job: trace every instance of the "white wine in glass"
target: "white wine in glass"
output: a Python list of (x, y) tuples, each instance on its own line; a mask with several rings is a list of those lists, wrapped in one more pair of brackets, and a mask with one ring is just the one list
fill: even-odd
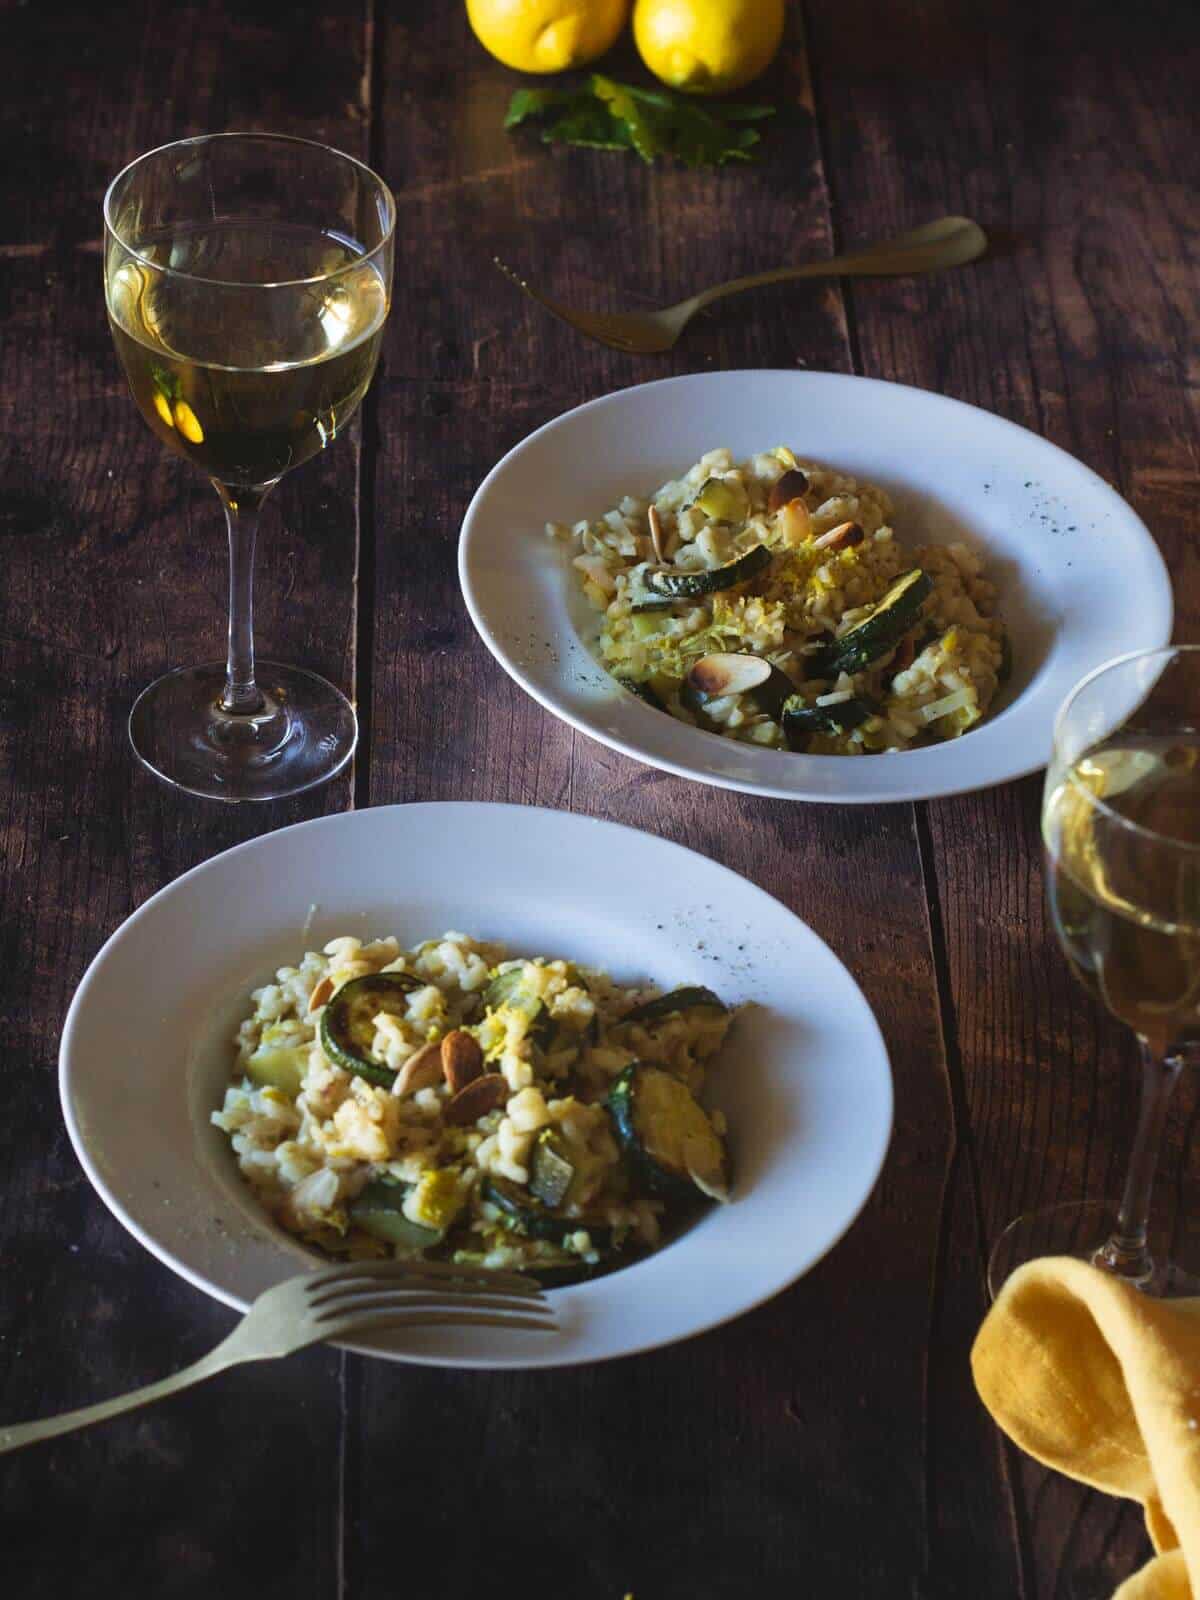
[(230, 623), (227, 661), (170, 672), (142, 693), (130, 714), (130, 735), (137, 755), (158, 775), (190, 792), (229, 800), (278, 798), (328, 779), (348, 761), (357, 735), (353, 707), (331, 684), (303, 669), (254, 662), (251, 594), (256, 520), (264, 498), (281, 476), (331, 445), (356, 412), (375, 370), (390, 300), (395, 206), (386, 184), (354, 159), (311, 142), (271, 135), (231, 133), (183, 141), (143, 155), (115, 179), (106, 196), (105, 286), (110, 328), (136, 403), (159, 440), (210, 477), (226, 509), (230, 549)]
[(998, 1240), (989, 1272), (993, 1293), (1020, 1261), (1047, 1254), (1078, 1254), (1154, 1295), (1194, 1294), (1200, 1284), (1177, 1262), (1154, 1257), (1149, 1246), (1149, 1217), (1154, 1174), (1169, 1098), (1183, 1066), (1200, 1058), (1200, 647), (1168, 647), (1120, 658), (1086, 677), (1059, 711), (1041, 818), (1048, 870), (1048, 898), (1055, 929), (1074, 976), (1138, 1038), (1144, 1071), (1141, 1109), (1123, 1195), (1111, 1212), (1099, 1201), (1055, 1207), (1017, 1219)]

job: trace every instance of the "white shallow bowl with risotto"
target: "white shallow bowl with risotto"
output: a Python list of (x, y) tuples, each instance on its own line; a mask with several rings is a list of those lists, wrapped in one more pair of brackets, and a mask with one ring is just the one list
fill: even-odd
[[(545, 1057), (556, 1066), (538, 1099), (569, 1143), (581, 1137), (598, 1163), (583, 1208), (656, 1247), (620, 1270), (550, 1290), (560, 1326), (555, 1334), (460, 1328), (394, 1331), (353, 1345), (364, 1352), (423, 1364), (488, 1368), (566, 1365), (605, 1359), (681, 1340), (740, 1315), (800, 1277), (844, 1234), (872, 1190), (889, 1140), (893, 1097), (885, 1046), (861, 991), (828, 947), (782, 904), (735, 874), (684, 847), (604, 821), (532, 808), (458, 802), (373, 808), (285, 828), (213, 858), (155, 895), (112, 936), (87, 972), (67, 1015), (60, 1055), (60, 1091), (70, 1137), (90, 1179), (116, 1216), (154, 1254), (191, 1283), (238, 1309), (284, 1277), (321, 1267), (314, 1230), (341, 1219), (316, 1213), (362, 1195), (334, 1191), (325, 1168), (410, 1185), (409, 1222), (434, 1226), (439, 1197), (420, 1189), (419, 1146), (375, 1149), (366, 1095), (320, 1106), (323, 1082), (309, 1084), (323, 1134), (306, 1153), (293, 1122), (258, 1142), (268, 1158), (290, 1141), (283, 1181), (248, 1182), (254, 1139), (235, 1145), (244, 1067), (271, 1027), (267, 1049), (310, 1046), (282, 1025), (302, 1022), (318, 983), (408, 964), (431, 930), (469, 932), (452, 959), (436, 937), (423, 954), (449, 1004), (441, 1024), (462, 1020), (454, 1008), (497, 963), (499, 944), (510, 958), (546, 956), (545, 994), (560, 1034)], [(709, 1084), (692, 1079), (728, 1150), (729, 1197), (657, 1241), (639, 1195), (614, 1188), (605, 1139), (563, 1102), (595, 1102), (605, 1074), (620, 1075), (619, 1039), (593, 1036), (582, 990), (601, 998), (601, 1014), (612, 1022), (650, 992), (703, 986), (733, 1010), (726, 1038), (668, 1033), (637, 1045), (685, 1077), (702, 1056)], [(471, 1160), (511, 1183), (520, 1179), (529, 1150), (517, 1125), (504, 1145), (487, 1122), (460, 1125), (479, 1137)], [(377, 1040), (382, 1059), (394, 1043), (396, 1063), (436, 1027), (437, 996), (428, 995)], [(470, 1023), (510, 1091), (527, 1091), (511, 1032), (493, 1038), (477, 1011)], [(288, 1192), (316, 1176), (311, 1214), (280, 1216)], [(590, 1058), (577, 1076), (570, 1032), (617, 1049)], [(574, 1227), (564, 1239), (585, 1266), (593, 1243)], [(285, 1061), (272, 1063), (294, 1108)]]
[[(1079, 677), (1115, 653), (1166, 643), (1173, 623), (1170, 581), (1154, 541), (1132, 509), (1096, 474), (1048, 442), (1005, 420), (946, 397), (876, 380), (834, 374), (752, 371), (698, 374), (619, 391), (571, 411), (535, 432), (506, 456), (481, 484), (466, 515), (460, 542), (460, 580), (473, 622), (502, 667), (539, 703), (581, 731), (641, 761), (687, 778), (752, 793), (837, 803), (912, 800), (973, 790), (1020, 776), (1046, 764), (1056, 708)], [(837, 658), (895, 581), (920, 566), (931, 588), (906, 634), (875, 648), (865, 671)], [(686, 672), (704, 652), (765, 658), (784, 676), (735, 696), (687, 694)], [(660, 574), (723, 578), (761, 543), (772, 565), (731, 586), (653, 611)], [(770, 492), (789, 454), (809, 470), (803, 529), (768, 511)], [(757, 704), (779, 682), (797, 694), (790, 738), (776, 707)], [(708, 483), (727, 483), (738, 503), (703, 514), (697, 498)], [(812, 548), (845, 523), (855, 523), (866, 539)], [(665, 560), (652, 547), (647, 512), (661, 507)], [(651, 692), (649, 704), (612, 675)]]

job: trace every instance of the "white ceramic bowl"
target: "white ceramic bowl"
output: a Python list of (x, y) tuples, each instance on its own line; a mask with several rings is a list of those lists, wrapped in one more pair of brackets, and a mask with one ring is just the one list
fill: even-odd
[(228, 1140), (208, 1120), (222, 1098), (233, 1060), (231, 1038), (256, 986), (337, 934), (398, 935), (404, 945), (452, 929), (505, 940), (514, 953), (563, 955), (606, 968), (619, 978), (707, 984), (732, 1003), (746, 1003), (711, 1079), (712, 1100), (728, 1113), (737, 1196), (652, 1257), (607, 1277), (553, 1292), (562, 1330), (553, 1335), (458, 1328), (396, 1332), (353, 1346), (400, 1360), (464, 1367), (554, 1366), (604, 1359), (678, 1340), (734, 1317), (785, 1287), (827, 1251), (854, 1219), (874, 1184), (891, 1132), (892, 1090), (886, 1053), (872, 1014), (852, 978), (823, 942), (776, 900), (724, 868), (675, 844), (607, 822), (532, 808), (449, 802), (388, 807), (331, 816), (269, 834), (210, 860), (156, 894), (113, 934), (85, 975), (67, 1016), (60, 1058), (61, 1097), (72, 1142), (93, 1184), (121, 1222), (172, 1270), (225, 1303), (242, 1309), (265, 1288), (320, 1263), (266, 1217), (238, 1173)]
[[(526, 438), (493, 469), (474, 496), (463, 525), (459, 557), (462, 589), (475, 626), (501, 665), (540, 704), (581, 731), (642, 762), (701, 782), (776, 797), (845, 803), (912, 800), (995, 785), (1046, 765), (1056, 708), (1080, 677), (1114, 654), (1166, 643), (1173, 625), (1170, 581), (1154, 541), (1132, 509), (1093, 472), (1055, 446), (1010, 422), (950, 398), (877, 380), (828, 373), (731, 371), (673, 378), (620, 391), (570, 411)], [(884, 486), (896, 502), (894, 525), (904, 543), (966, 541), (984, 556), (1013, 639), (1015, 672), (990, 720), (951, 744), (866, 758), (801, 755), (753, 747), (696, 729), (646, 706), (613, 683), (590, 652), (600, 624), (569, 567), (571, 551), (545, 538), (544, 524), (600, 516), (626, 493), (645, 494), (678, 475), (709, 449), (729, 445), (738, 460), (781, 442), (800, 454)]]

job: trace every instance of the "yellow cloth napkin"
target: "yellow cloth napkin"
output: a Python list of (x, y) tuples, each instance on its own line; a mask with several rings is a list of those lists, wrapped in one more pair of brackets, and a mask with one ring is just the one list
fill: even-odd
[(1025, 1264), (1007, 1281), (978, 1333), (971, 1359), (977, 1390), (996, 1421), (1020, 1447), (1042, 1462), (1088, 1485), (1141, 1502), (1157, 1557), (1119, 1588), (1113, 1600), (1200, 1600), (1200, 1299), (1155, 1300), (1085, 1263), (1068, 1258), (1049, 1258)]

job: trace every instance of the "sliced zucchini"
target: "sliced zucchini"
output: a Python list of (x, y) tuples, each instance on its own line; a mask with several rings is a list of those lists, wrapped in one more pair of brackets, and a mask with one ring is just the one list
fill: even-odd
[(440, 1243), (445, 1231), (416, 1224), (403, 1214), (403, 1206), (409, 1192), (409, 1186), (397, 1180), (375, 1179), (368, 1183), (348, 1208), (348, 1216), (351, 1222), (376, 1238), (408, 1251), (424, 1251)]
[(350, 980), (333, 995), (322, 1011), (319, 1032), (321, 1046), (330, 1061), (345, 1070), (356, 1074), (379, 1086), (391, 1088), (397, 1073), (371, 1053), (374, 1034), (374, 1018), (382, 1012), (399, 1017), (406, 1015), (407, 995), (426, 986), (423, 980), (405, 973), (395, 972), (373, 974)]
[(705, 481), (691, 503), (713, 521), (729, 523), (744, 520), (749, 510), (748, 496), (744, 488), (738, 483), (711, 477)]
[(718, 568), (688, 571), (649, 568), (644, 575), (644, 587), (650, 596), (672, 600), (694, 598), (727, 589), (750, 579), (769, 567), (773, 555), (767, 546), (759, 543)]
[[(636, 618), (642, 615), (670, 610), (674, 602), (669, 596), (651, 590), (647, 583), (647, 573), (652, 569), (646, 564), (632, 570), (629, 576), (628, 592), (632, 616)], [(639, 626), (635, 621), (634, 628), (636, 634)]]
[(717, 652), (702, 657), (693, 664), (683, 681), (680, 693), (681, 704), (700, 716), (710, 700), (733, 694), (749, 694), (758, 709), (774, 720), (778, 720), (784, 701), (795, 692), (795, 685), (785, 672), (764, 658), (748, 653), (729, 653)]
[(302, 1080), (307, 1069), (311, 1045), (304, 1044), (297, 1046), (278, 1046), (260, 1045), (245, 1061), (245, 1071), (250, 1080), (259, 1087), (273, 1087), (293, 1098), (299, 1094)]
[(869, 616), (835, 640), (821, 653), (809, 658), (808, 668), (811, 677), (832, 678), (842, 671), (854, 675), (894, 648), (902, 636), (916, 625), (933, 585), (928, 575), (918, 568), (903, 575), (885, 593)]
[(594, 1251), (601, 1253), (612, 1247), (613, 1231), (607, 1224), (589, 1221), (586, 1217), (572, 1218), (555, 1214), (527, 1190), (505, 1178), (487, 1174), (483, 1179), (480, 1188), (481, 1198), (495, 1206), (500, 1213), (500, 1220), (505, 1228), (524, 1237), (560, 1245), (564, 1237), (582, 1230), (589, 1233)]
[(575, 1174), (575, 1166), (567, 1156), (562, 1138), (553, 1128), (547, 1127), (540, 1131), (535, 1141), (531, 1160), (529, 1188), (531, 1194), (544, 1205), (552, 1209), (561, 1205), (566, 1198)]
[(517, 966), (493, 978), (482, 993), (486, 1010), (494, 1011), (506, 1006), (525, 1015), (529, 1020), (529, 1037), (544, 1049), (554, 1029), (554, 1023), (543, 1001), (525, 987), (523, 966)]
[(879, 713), (879, 706), (867, 697), (855, 697), (833, 705), (821, 706), (806, 703), (800, 696), (793, 696), (784, 703), (780, 720), (789, 748), (795, 751), (803, 751), (814, 733), (840, 735), (858, 726), (868, 718)]
[(622, 1023), (635, 1022), (644, 1023), (692, 1009), (702, 1009), (711, 1010), (723, 1015), (729, 1010), (714, 992), (704, 986), (685, 986), (656, 997), (637, 1006), (620, 1019)]
[(626, 690), (634, 695), (655, 710), (666, 712), (668, 708), (656, 691), (650, 681), (637, 679), (630, 676), (617, 675), (616, 681)]
[(729, 1199), (724, 1148), (705, 1113), (682, 1081), (663, 1069), (634, 1062), (621, 1073), (609, 1093), (607, 1104), (635, 1181), (668, 1199), (694, 1198), (697, 1190), (710, 1198)]

